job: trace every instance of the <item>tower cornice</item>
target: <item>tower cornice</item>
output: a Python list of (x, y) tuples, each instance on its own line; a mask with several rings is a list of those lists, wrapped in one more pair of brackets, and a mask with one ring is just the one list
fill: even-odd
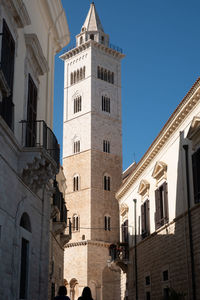
[(126, 56), (122, 53), (116, 50), (99, 43), (93, 40), (90, 40), (86, 42), (85, 43), (71, 49), (65, 53), (60, 56), (59, 58), (63, 60), (69, 59), (74, 56), (75, 56), (80, 53), (86, 49), (93, 46), (94, 47), (99, 49), (107, 54), (109, 54), (113, 56), (114, 57), (121, 59), (125, 57)]

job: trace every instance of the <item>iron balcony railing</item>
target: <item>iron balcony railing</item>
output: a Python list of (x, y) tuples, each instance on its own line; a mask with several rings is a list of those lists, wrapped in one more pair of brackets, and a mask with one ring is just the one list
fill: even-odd
[(54, 134), (52, 131), (43, 120), (31, 121), (27, 121), (23, 120), (20, 122), (22, 125), (22, 145), (25, 147), (37, 147), (41, 148), (41, 147), (45, 149), (57, 164), (57, 168), (59, 169), (60, 154), (60, 147)]
[(109, 253), (111, 257), (111, 260), (114, 261), (127, 261), (129, 258), (129, 248), (128, 243), (119, 243), (117, 244), (111, 244), (109, 248)]

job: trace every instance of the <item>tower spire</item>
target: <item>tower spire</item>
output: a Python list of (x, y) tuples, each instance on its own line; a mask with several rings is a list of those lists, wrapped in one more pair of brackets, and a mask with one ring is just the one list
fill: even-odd
[(94, 2), (93, 1), (90, 5), (90, 8), (84, 23), (82, 27), (83, 28), (87, 31), (100, 31), (104, 32), (100, 19), (96, 10)]

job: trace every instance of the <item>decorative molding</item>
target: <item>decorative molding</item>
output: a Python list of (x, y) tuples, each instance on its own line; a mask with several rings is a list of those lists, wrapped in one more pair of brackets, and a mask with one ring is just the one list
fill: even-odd
[(168, 141), (174, 133), (183, 122), (192, 110), (198, 103), (200, 99), (200, 94), (199, 90), (200, 86), (200, 79), (199, 77), (190, 90), (183, 99), (177, 107), (160, 132), (149, 148), (139, 162), (133, 172), (129, 177), (126, 182), (122, 185), (116, 194), (116, 198), (119, 200), (130, 188), (132, 185), (147, 167), (157, 154), (163, 147)]
[(92, 40), (90, 40), (74, 48), (63, 54), (59, 57), (60, 59), (65, 60), (70, 58), (80, 53), (86, 49), (93, 46), (101, 50), (107, 54), (109, 54), (120, 59), (124, 58), (125, 56), (125, 55), (113, 49), (109, 48), (104, 45), (99, 43)]
[(139, 186), (138, 191), (138, 193), (142, 196), (143, 196), (147, 193), (148, 193), (150, 186), (149, 182), (146, 180), (142, 179)]
[(49, 71), (49, 69), (47, 61), (43, 53), (40, 43), (36, 34), (25, 34), (25, 40), (27, 48), (30, 52), (30, 57), (36, 65), (36, 73), (39, 75), (43, 75)]
[(90, 245), (98, 246), (102, 247), (109, 248), (110, 244), (110, 243), (98, 241), (96, 241), (86, 240), (88, 241), (84, 241), (76, 242), (69, 243), (64, 247), (67, 248), (79, 246), (83, 246)]
[(120, 207), (120, 215), (123, 217), (127, 215), (129, 210), (129, 207), (125, 204), (123, 203)]
[(11, 12), (16, 23), (19, 28), (22, 28), (26, 26), (31, 24), (31, 21), (27, 10), (23, 0), (3, 0), (3, 3), (8, 7)]
[(195, 116), (192, 121), (188, 133), (186, 137), (190, 140), (192, 141), (192, 145), (193, 149), (194, 150), (199, 143), (200, 145), (200, 117)]
[(157, 161), (152, 174), (152, 177), (156, 179), (156, 184), (157, 186), (158, 182), (162, 180), (163, 179), (167, 180), (167, 164), (163, 163), (165, 162), (159, 161)]

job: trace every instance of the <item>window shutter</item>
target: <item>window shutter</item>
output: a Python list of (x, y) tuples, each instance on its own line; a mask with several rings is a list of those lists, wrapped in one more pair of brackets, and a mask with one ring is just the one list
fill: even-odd
[(167, 222), (168, 222), (169, 218), (168, 205), (168, 191), (167, 182), (164, 182), (163, 186), (164, 196), (164, 206), (165, 212), (164, 217)]
[(142, 204), (141, 207), (141, 218), (142, 232), (142, 236), (145, 231), (145, 223), (144, 208), (144, 204)]
[(149, 206), (150, 206), (149, 200), (146, 200), (146, 229), (148, 236), (150, 233), (150, 210)]
[(157, 230), (160, 226), (161, 217), (160, 206), (160, 193), (158, 188), (156, 191), (155, 189), (155, 204), (156, 208), (155, 217), (155, 227)]

